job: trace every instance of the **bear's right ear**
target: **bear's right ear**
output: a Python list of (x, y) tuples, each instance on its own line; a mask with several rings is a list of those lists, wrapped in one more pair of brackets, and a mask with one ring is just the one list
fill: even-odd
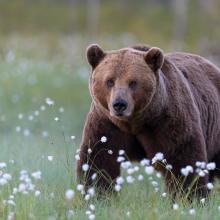
[(164, 61), (164, 57), (163, 52), (160, 48), (154, 47), (151, 48), (147, 51), (145, 56), (145, 60), (149, 67), (154, 71), (156, 71), (162, 67)]
[(105, 55), (104, 51), (96, 44), (94, 44), (90, 45), (87, 49), (87, 53), (86, 51), (87, 57), (87, 59), (89, 63), (92, 67), (94, 69), (100, 62), (104, 57)]

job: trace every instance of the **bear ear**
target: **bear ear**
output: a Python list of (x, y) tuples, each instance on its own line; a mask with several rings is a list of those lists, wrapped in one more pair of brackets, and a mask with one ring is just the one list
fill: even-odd
[(91, 65), (93, 69), (97, 66), (104, 57), (105, 55), (104, 51), (98, 46), (100, 45), (94, 44), (90, 45), (87, 49), (87, 53), (86, 51), (87, 57), (87, 59), (90, 65)]
[(155, 47), (151, 47), (153, 48), (150, 48), (148, 52), (147, 52), (145, 56), (145, 60), (149, 67), (154, 71), (156, 71), (162, 67), (164, 61), (164, 57), (163, 52), (160, 48)]

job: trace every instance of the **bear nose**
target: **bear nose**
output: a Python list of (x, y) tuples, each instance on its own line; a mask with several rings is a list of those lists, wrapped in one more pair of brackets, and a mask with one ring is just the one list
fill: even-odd
[(125, 110), (127, 109), (127, 105), (128, 105), (126, 101), (121, 99), (119, 100), (117, 100), (113, 103), (113, 107), (116, 112), (121, 113)]

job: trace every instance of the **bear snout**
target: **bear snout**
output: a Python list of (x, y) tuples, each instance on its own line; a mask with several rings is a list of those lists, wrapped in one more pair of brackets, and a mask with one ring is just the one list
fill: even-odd
[(117, 99), (113, 102), (112, 106), (113, 104), (113, 108), (116, 112), (118, 116), (122, 116), (124, 111), (126, 110), (128, 105), (127, 101), (126, 101), (122, 99)]

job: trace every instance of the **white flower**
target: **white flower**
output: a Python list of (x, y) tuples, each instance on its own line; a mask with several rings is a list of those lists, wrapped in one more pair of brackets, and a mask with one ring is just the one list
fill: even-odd
[(143, 175), (141, 174), (139, 175), (138, 176), (138, 180), (141, 181), (144, 179)]
[(87, 202), (89, 200), (91, 196), (88, 194), (86, 194), (84, 198)]
[(201, 169), (198, 173), (198, 174), (200, 177), (204, 177), (205, 176), (205, 172), (202, 170)]
[(130, 212), (130, 211), (126, 211), (128, 212), (126, 214), (129, 218), (131, 213)]
[(195, 165), (200, 168), (203, 169), (205, 169), (206, 165), (207, 164), (203, 161), (197, 161)]
[(29, 129), (24, 129), (23, 134), (23, 135), (27, 137), (30, 136), (30, 132)]
[(4, 173), (2, 177), (6, 180), (9, 181), (13, 178), (12, 177), (11, 174), (7, 173)]
[(130, 169), (127, 169), (127, 173), (130, 175), (134, 173), (136, 171), (132, 168), (128, 168)]
[(173, 204), (173, 209), (176, 210), (179, 208), (179, 205), (176, 203)]
[(88, 153), (91, 154), (92, 153), (92, 149), (90, 148), (88, 148)]
[(81, 159), (80, 158), (79, 154), (77, 154), (76, 153), (75, 158), (77, 161)]
[(42, 193), (38, 190), (36, 190), (35, 193), (35, 197), (37, 197)]
[(154, 187), (158, 186), (158, 182), (154, 181), (151, 182), (151, 183)]
[(153, 174), (154, 170), (154, 167), (150, 166), (146, 166), (145, 169), (145, 173), (149, 175)]
[(210, 191), (211, 190), (214, 188), (213, 184), (209, 182), (208, 184), (207, 182), (207, 187)]
[(88, 164), (84, 164), (82, 165), (82, 169), (84, 172), (88, 171), (89, 167), (89, 165)]
[(190, 215), (194, 215), (196, 213), (195, 210), (196, 209), (190, 209), (189, 212)]
[(0, 169), (6, 168), (7, 166), (8, 165), (4, 162), (0, 162)]
[(94, 214), (90, 214), (88, 218), (90, 219), (88, 220), (94, 220), (95, 219), (95, 215)]
[(84, 185), (80, 184), (77, 184), (77, 187), (76, 187), (78, 191), (80, 191), (84, 190)]
[(0, 178), (0, 185), (2, 186), (8, 183), (6, 179), (2, 178)]
[(60, 107), (59, 110), (60, 113), (63, 113), (64, 112), (64, 108), (62, 107)]
[(132, 165), (130, 161), (125, 161), (120, 164), (123, 169), (127, 169)]
[(75, 194), (74, 190), (70, 189), (68, 189), (65, 193), (65, 198), (68, 200), (72, 200)]
[(121, 185), (116, 184), (115, 187), (115, 191), (119, 192), (121, 189)]
[(123, 150), (119, 150), (119, 154), (118, 152), (119, 155), (124, 155), (125, 153), (125, 151)]
[(52, 161), (54, 157), (52, 156), (48, 156), (47, 159), (48, 157), (48, 161)]
[(43, 111), (47, 108), (43, 105), (40, 107), (41, 111)]
[(159, 152), (157, 153), (156, 153), (154, 157), (152, 159), (152, 164), (153, 164), (158, 161), (162, 161), (164, 158), (164, 157), (163, 153)]
[(146, 159), (144, 159), (140, 161), (141, 166), (149, 165), (150, 164), (150, 160)]
[(121, 162), (125, 160), (126, 159), (122, 156), (120, 156), (117, 158), (117, 162)]
[(184, 168), (181, 168), (181, 173), (183, 176), (187, 176), (190, 174), (188, 173), (193, 173), (193, 169), (192, 166), (189, 165)]
[(93, 173), (91, 177), (92, 180), (95, 180), (97, 176), (97, 173)]
[(107, 138), (104, 136), (101, 137), (101, 142), (103, 143), (107, 142)]
[(75, 138), (75, 136), (73, 135), (70, 137), (73, 141)]
[(135, 179), (133, 179), (135, 178), (131, 176), (127, 176), (126, 179), (127, 183), (133, 183)]
[(37, 171), (35, 172), (34, 172), (30, 175), (34, 178), (37, 179), (41, 179), (41, 175), (42, 175), (41, 171)]
[(200, 201), (200, 203), (204, 204), (205, 202), (205, 198), (202, 198)]
[(54, 118), (55, 121), (59, 121), (59, 118), (57, 117)]
[(54, 101), (50, 98), (46, 98), (45, 100), (46, 104), (50, 106), (54, 105)]
[(21, 131), (21, 127), (20, 126), (16, 126), (15, 130), (17, 131), (15, 132), (20, 132)]
[(162, 197), (166, 197), (167, 195), (166, 191), (165, 193), (164, 191), (162, 194)]
[(48, 131), (42, 131), (42, 135), (44, 138), (48, 137), (49, 134)]
[(95, 194), (95, 189), (92, 187), (87, 190), (89, 191), (87, 191), (90, 196), (94, 196)]
[(89, 208), (93, 211), (95, 210), (95, 205), (94, 204), (90, 204)]
[(113, 153), (113, 151), (109, 149), (108, 152), (108, 154), (112, 155)]
[(16, 206), (16, 203), (12, 200), (7, 200), (7, 204), (14, 206)]
[(7, 215), (7, 220), (14, 220), (15, 218), (15, 213), (13, 212), (9, 212), (8, 217)]
[(220, 211), (220, 206), (218, 206), (218, 210)]
[(206, 165), (207, 170), (213, 170), (217, 167), (216, 166), (215, 162), (211, 162)]
[(116, 179), (116, 183), (119, 185), (123, 184), (124, 182), (124, 178), (120, 176), (121, 177), (117, 177)]

